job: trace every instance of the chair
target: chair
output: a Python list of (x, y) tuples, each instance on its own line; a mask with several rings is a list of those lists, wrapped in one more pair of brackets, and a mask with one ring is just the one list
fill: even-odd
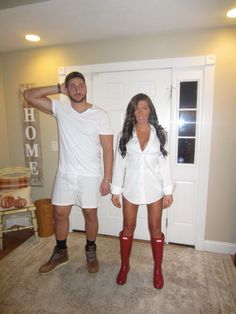
[[(3, 247), (3, 234), (19, 230), (33, 228), (36, 236), (38, 235), (38, 228), (36, 216), (35, 214), (36, 208), (31, 199), (31, 189), (30, 185), (31, 169), (24, 167), (9, 167), (7, 168), (0, 168), (0, 249), (4, 248)], [(26, 226), (15, 226), (11, 228), (7, 228), (7, 217), (10, 215), (16, 215), (26, 213), (30, 223)]]

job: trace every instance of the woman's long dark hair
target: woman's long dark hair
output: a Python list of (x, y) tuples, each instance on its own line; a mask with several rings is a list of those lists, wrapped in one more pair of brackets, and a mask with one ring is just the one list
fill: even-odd
[(122, 135), (119, 142), (119, 150), (123, 158), (126, 156), (126, 150), (127, 152), (126, 146), (130, 139), (132, 138), (133, 134), (133, 130), (137, 121), (134, 114), (136, 109), (139, 102), (140, 101), (146, 101), (149, 107), (150, 111), (148, 122), (155, 128), (157, 136), (160, 142), (160, 149), (163, 155), (163, 156), (167, 156), (167, 152), (164, 147), (166, 143), (166, 133), (163, 127), (159, 124), (155, 108), (150, 98), (150, 97), (145, 94), (140, 93), (136, 95), (130, 100), (130, 101), (127, 107), (125, 120), (123, 125), (122, 134)]

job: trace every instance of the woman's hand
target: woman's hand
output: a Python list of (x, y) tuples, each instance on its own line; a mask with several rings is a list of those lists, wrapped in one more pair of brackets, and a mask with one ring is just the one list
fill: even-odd
[(112, 198), (111, 199), (114, 206), (118, 208), (121, 208), (121, 204), (119, 199), (119, 195), (112, 194)]
[(173, 196), (171, 195), (165, 195), (163, 199), (163, 208), (167, 208), (171, 206), (173, 202)]

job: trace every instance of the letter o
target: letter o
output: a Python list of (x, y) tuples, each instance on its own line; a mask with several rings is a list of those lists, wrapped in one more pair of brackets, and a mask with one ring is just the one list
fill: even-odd
[(36, 135), (36, 131), (34, 127), (32, 126), (28, 126), (25, 130), (25, 134), (27, 139), (31, 140), (35, 139)]

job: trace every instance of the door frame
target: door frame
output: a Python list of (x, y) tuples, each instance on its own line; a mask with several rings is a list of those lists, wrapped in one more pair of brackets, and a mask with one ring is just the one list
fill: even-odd
[(90, 65), (62, 66), (58, 68), (59, 83), (63, 83), (66, 75), (72, 71), (77, 71), (78, 67), (82, 73), (86, 75), (86, 79), (90, 89), (93, 73), (106, 72), (141, 70), (170, 68), (174, 71), (180, 69), (187, 69), (190, 67), (201, 67), (204, 71), (203, 94), (203, 98), (200, 135), (201, 139), (201, 144), (204, 149), (200, 151), (199, 158), (198, 179), (200, 183), (197, 191), (196, 218), (196, 237), (195, 248), (198, 250), (204, 250), (204, 241), (205, 231), (206, 215), (208, 191), (210, 153), (212, 123), (213, 101), (214, 81), (215, 62), (216, 62), (214, 55), (209, 55), (205, 56), (187, 57), (179, 58), (157, 59), (137, 61), (132, 61), (112, 63), (94, 64)]

